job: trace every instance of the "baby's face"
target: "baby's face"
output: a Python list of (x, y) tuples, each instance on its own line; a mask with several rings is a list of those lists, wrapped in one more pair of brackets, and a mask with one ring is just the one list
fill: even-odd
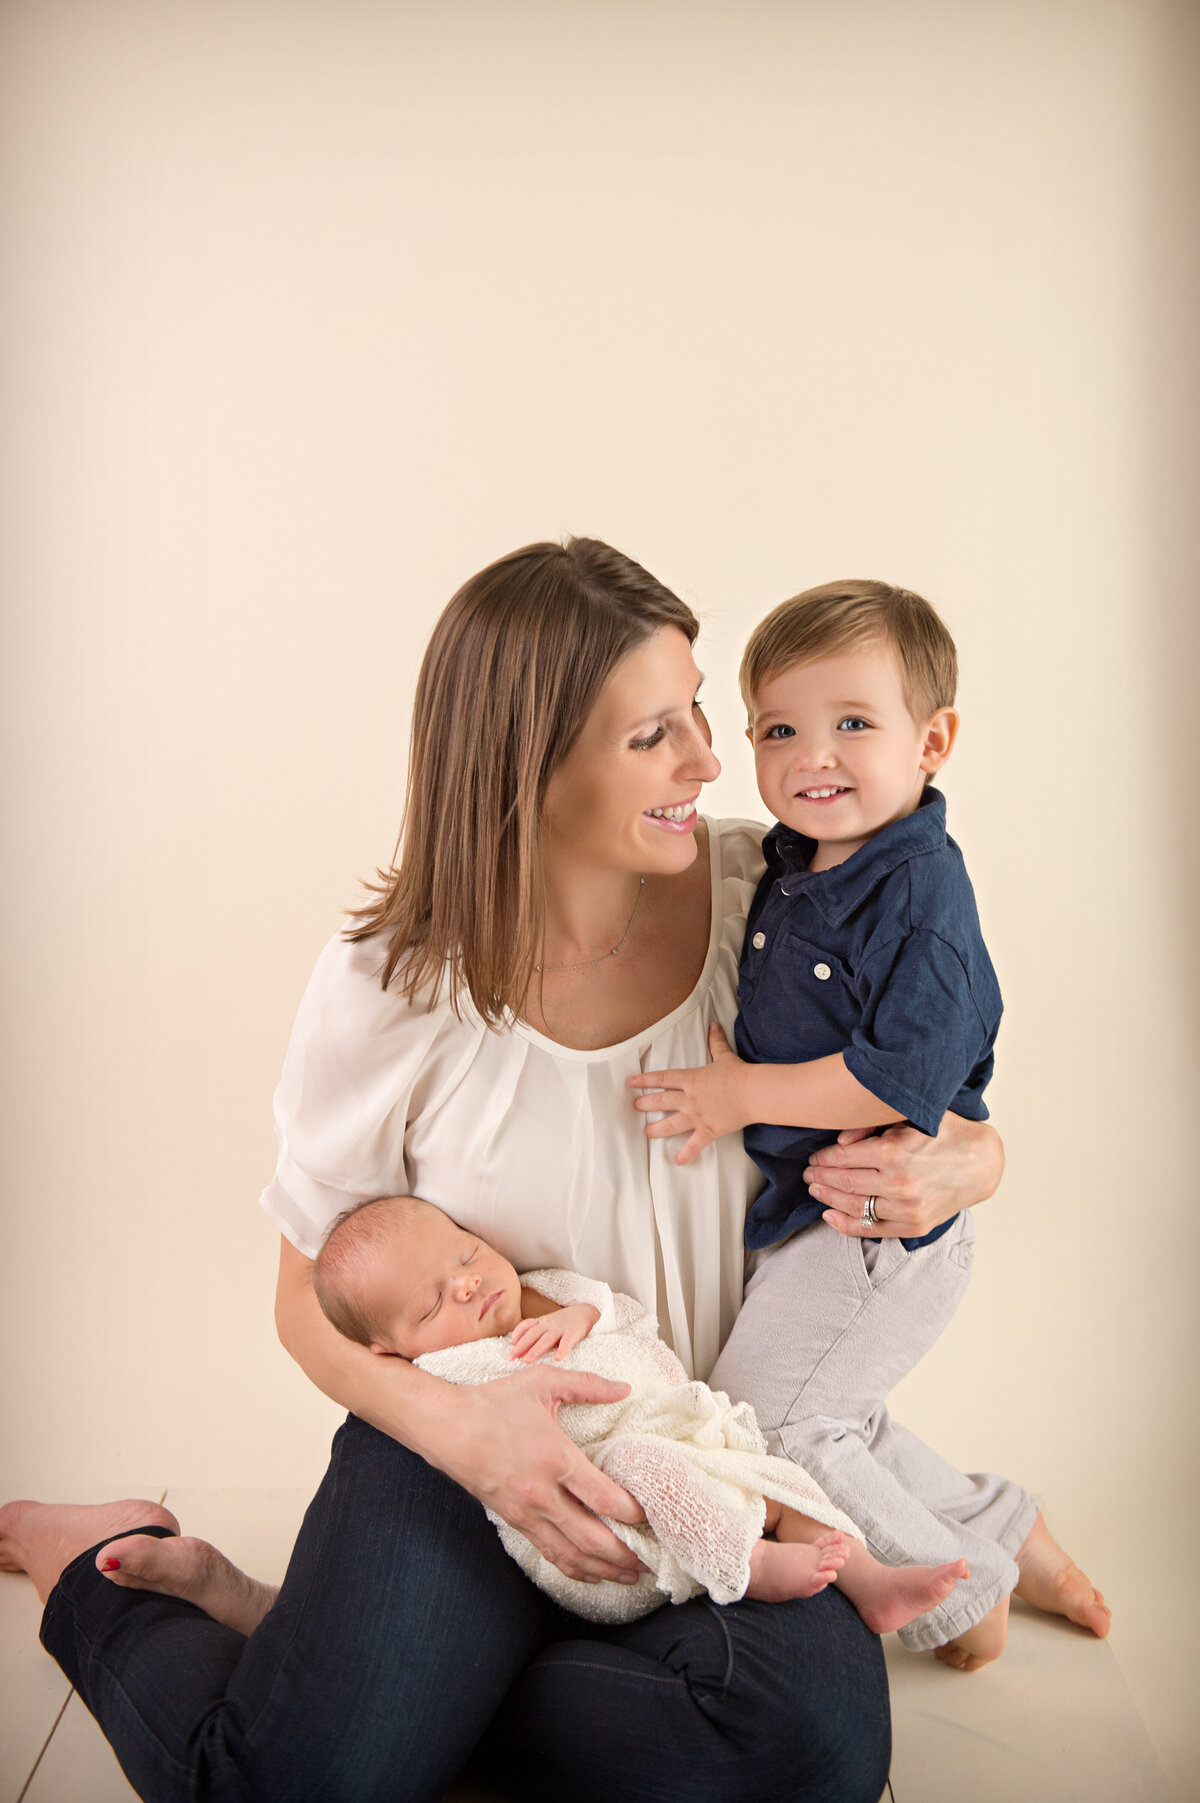
[(812, 866), (819, 869), (843, 861), (885, 825), (912, 812), (919, 803), (926, 772), (939, 768), (948, 754), (958, 720), (952, 709), (942, 709), (927, 722), (915, 722), (905, 701), (899, 664), (891, 647), (878, 643), (855, 647), (843, 654), (792, 668), (762, 684), (754, 702), (754, 714), (749, 733), (754, 747), (758, 785), (763, 801), (780, 822), (820, 842), (821, 851)]
[(521, 1317), (521, 1287), (514, 1267), (476, 1236), (461, 1229), (439, 1209), (429, 1206), (416, 1211), (409, 1220), (397, 1223), (394, 1251), (386, 1256), (372, 1299), (389, 1324), (374, 1350), (396, 1353), (408, 1358), (512, 1331)]

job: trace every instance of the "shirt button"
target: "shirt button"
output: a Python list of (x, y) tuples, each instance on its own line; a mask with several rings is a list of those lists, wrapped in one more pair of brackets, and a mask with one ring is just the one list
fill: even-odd
[(765, 934), (760, 931), (753, 935), (752, 943), (755, 949), (761, 950), (765, 945), (766, 941)]
[(813, 968), (813, 973), (819, 980), (824, 981), (829, 979), (832, 973), (830, 968), (825, 962), (819, 962)]

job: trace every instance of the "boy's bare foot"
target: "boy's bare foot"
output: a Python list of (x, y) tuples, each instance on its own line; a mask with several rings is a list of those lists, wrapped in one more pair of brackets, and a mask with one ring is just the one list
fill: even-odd
[(1026, 1602), (1044, 1611), (1059, 1614), (1101, 1638), (1107, 1636), (1111, 1625), (1111, 1612), (1102, 1595), (1051, 1536), (1040, 1512), (1026, 1541), (1015, 1557), (1021, 1574), (1015, 1592)]
[(967, 1562), (962, 1560), (936, 1567), (914, 1565), (890, 1567), (877, 1561), (862, 1549), (862, 1556), (853, 1557), (839, 1580), (840, 1586), (854, 1604), (866, 1625), (878, 1634), (892, 1632), (944, 1602), (960, 1580), (970, 1576)]
[(845, 1537), (839, 1530), (820, 1536), (810, 1543), (780, 1543), (761, 1539), (752, 1551), (750, 1561), (750, 1580), (746, 1593), (750, 1599), (777, 1602), (816, 1595), (835, 1580), (847, 1557)]
[(114, 1535), (139, 1527), (164, 1527), (176, 1535), (180, 1524), (167, 1509), (144, 1500), (131, 1499), (120, 1502), (96, 1505), (50, 1505), (29, 1501), (13, 1501), (0, 1508), (0, 1570), (28, 1572), (43, 1604), (66, 1566), (87, 1549)]
[(1000, 1656), (1006, 1644), (1009, 1607), (1007, 1596), (971, 1628), (965, 1631), (950, 1642), (934, 1649), (935, 1658), (952, 1668), (969, 1673), (980, 1669)]
[(164, 1539), (154, 1536), (131, 1535), (102, 1548), (96, 1559), (97, 1568), (118, 1586), (147, 1590), (189, 1601), (217, 1621), (249, 1637), (274, 1603), (278, 1590), (246, 1575), (208, 1542), (190, 1537)]

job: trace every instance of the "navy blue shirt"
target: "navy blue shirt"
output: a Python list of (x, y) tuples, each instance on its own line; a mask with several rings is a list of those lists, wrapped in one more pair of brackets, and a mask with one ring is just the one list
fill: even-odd
[[(945, 797), (926, 787), (916, 812), (883, 828), (841, 865), (815, 873), (807, 869), (818, 842), (778, 824), (764, 840), (766, 868), (749, 911), (739, 970), (736, 1048), (750, 1062), (798, 1063), (840, 1053), (856, 1080), (923, 1133), (934, 1136), (947, 1109), (974, 1121), (988, 1118), (982, 1095), (993, 1069), (993, 1046), (1002, 1008), (998, 984), (981, 935), (973, 891), (958, 847), (945, 831)], [(836, 1140), (836, 1131), (755, 1124), (744, 1129), (745, 1148), (764, 1174), (767, 1183), (747, 1214), (746, 1246), (764, 1248), (821, 1217), (824, 1206), (810, 1196), (801, 1174), (815, 1149)], [(903, 1240), (909, 1249), (935, 1239), (950, 1225), (948, 1221), (923, 1238)]]

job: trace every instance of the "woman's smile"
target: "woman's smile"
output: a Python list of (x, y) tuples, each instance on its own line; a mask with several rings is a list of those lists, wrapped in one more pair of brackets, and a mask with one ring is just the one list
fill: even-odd
[(696, 805), (698, 793), (684, 802), (653, 807), (643, 811), (643, 817), (651, 820), (655, 826), (667, 831), (682, 834), (694, 831), (699, 818)]

